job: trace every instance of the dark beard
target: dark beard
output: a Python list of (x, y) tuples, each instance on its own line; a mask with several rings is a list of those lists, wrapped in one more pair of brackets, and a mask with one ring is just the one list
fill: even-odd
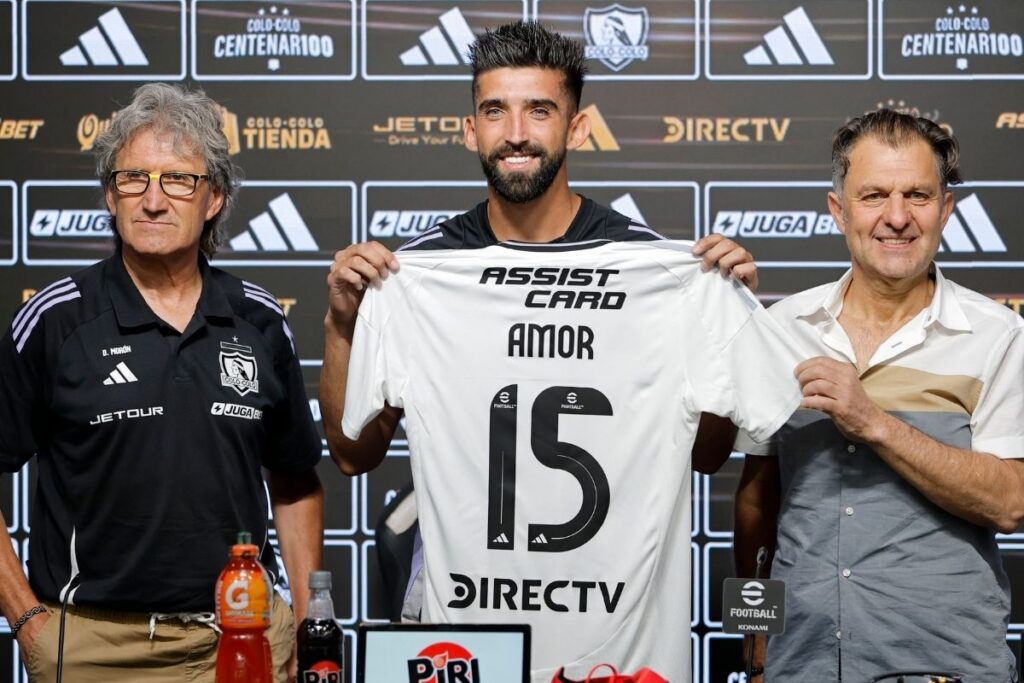
[[(544, 194), (553, 182), (564, 162), (565, 156), (564, 150), (555, 156), (550, 156), (543, 148), (526, 146), (519, 148), (505, 146), (486, 157), (480, 155), (482, 169), (489, 185), (497, 194), (508, 202), (518, 204), (530, 202)], [(517, 153), (539, 156), (540, 166), (533, 175), (523, 172), (517, 172), (502, 176), (498, 169), (500, 157)]]

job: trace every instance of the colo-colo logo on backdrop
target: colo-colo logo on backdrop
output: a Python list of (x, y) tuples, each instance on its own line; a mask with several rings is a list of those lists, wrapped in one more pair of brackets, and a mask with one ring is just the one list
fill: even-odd
[(407, 660), (408, 683), (481, 683), (479, 661), (464, 647), (456, 643), (448, 642), (439, 642), (426, 647), (415, 658)]
[(600, 9), (587, 8), (584, 17), (584, 32), (587, 42), (585, 53), (586, 58), (598, 60), (613, 71), (619, 72), (635, 60), (647, 61), (649, 54), (647, 43), (649, 23), (648, 11), (645, 7), (635, 8), (625, 7), (617, 3)]
[(980, 77), (994, 79), (1006, 78), (1017, 79), (1024, 77), (1024, 2), (980, 2), (939, 5), (921, 0), (901, 0), (901, 2), (883, 2), (880, 19), (884, 38), (880, 70), (882, 77), (897, 78)]
[(194, 33), (194, 74), (197, 78), (254, 80), (275, 79), (297, 79), (346, 80), (354, 77), (352, 50), (352, 2), (316, 3), (298, 1), (267, 4), (219, 0), (196, 0), (193, 7)]
[[(763, 241), (756, 245), (760, 264), (766, 266), (846, 267), (849, 263), (849, 254), (843, 237), (833, 218), (823, 206), (831, 184), (823, 182), (756, 183), (710, 182), (706, 187), (704, 234), (718, 233), (731, 238)], [(1024, 267), (1024, 236), (1012, 228), (1017, 222), (1016, 199), (1024, 182), (970, 182), (954, 188), (955, 208), (943, 231), (936, 261), (945, 267)]]

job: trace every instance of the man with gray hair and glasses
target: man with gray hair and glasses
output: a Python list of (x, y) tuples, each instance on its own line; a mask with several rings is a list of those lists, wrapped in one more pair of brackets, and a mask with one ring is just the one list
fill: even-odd
[[(230, 159), (217, 105), (202, 93), (160, 83), (140, 87), (95, 145), (97, 169), (117, 242), (115, 254), (41, 290), (20, 309), (0, 345), (0, 471), (16, 472), (37, 454), (38, 484), (33, 509), (29, 571), (27, 580), (0, 518), (0, 609), (11, 625), (32, 681), (54, 681), (59, 670), (74, 683), (213, 681), (218, 636), (212, 627), (215, 582), (239, 530), (251, 531), (267, 568), (277, 567), (269, 540), (265, 479), (298, 619), (307, 602), (309, 571), (320, 566), (323, 492), (314, 469), (322, 449), (312, 420), (291, 332), (279, 306), (269, 292), (208, 265), (207, 260), (224, 241), (223, 220), (237, 191), (238, 171)], [(286, 603), (275, 599), (270, 638), (277, 683), (285, 682), (294, 645), (295, 623)]]
[[(768, 683), (868, 683), (902, 673), (960, 674), (969, 683), (1007, 683), (1017, 680), (1013, 656), (1006, 642), (1011, 595), (994, 534), (1014, 532), (1024, 515), (1024, 321), (1010, 310), (945, 278), (934, 260), (955, 200), (948, 186), (961, 182), (957, 140), (934, 122), (885, 109), (850, 120), (835, 133), (832, 152), (833, 188), (827, 203), (851, 255), (851, 269), (839, 280), (791, 296), (769, 309), (809, 358), (795, 369), (804, 396), (800, 408), (767, 444), (740, 438), (736, 449), (749, 453), (736, 497), (735, 549), (738, 574), (752, 577), (759, 546), (774, 553), (770, 576), (787, 583), (786, 632), (769, 638), (763, 674)], [(763, 642), (754, 653), (759, 675)]]

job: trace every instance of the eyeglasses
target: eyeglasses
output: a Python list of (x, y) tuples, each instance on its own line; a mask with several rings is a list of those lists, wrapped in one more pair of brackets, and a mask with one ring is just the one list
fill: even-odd
[(191, 196), (195, 191), (201, 178), (209, 180), (210, 176), (206, 174), (196, 174), (181, 172), (170, 172), (158, 174), (139, 170), (115, 170), (111, 172), (110, 177), (119, 192), (126, 195), (142, 195), (147, 191), (151, 180), (157, 179), (162, 190), (168, 196), (181, 198)]

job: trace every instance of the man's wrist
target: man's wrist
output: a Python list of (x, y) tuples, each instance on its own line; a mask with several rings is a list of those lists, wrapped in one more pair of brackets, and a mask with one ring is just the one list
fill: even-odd
[(24, 612), (11, 626), (11, 636), (16, 638), (18, 633), (25, 624), (34, 617), (47, 611), (45, 606), (41, 604), (37, 604)]

